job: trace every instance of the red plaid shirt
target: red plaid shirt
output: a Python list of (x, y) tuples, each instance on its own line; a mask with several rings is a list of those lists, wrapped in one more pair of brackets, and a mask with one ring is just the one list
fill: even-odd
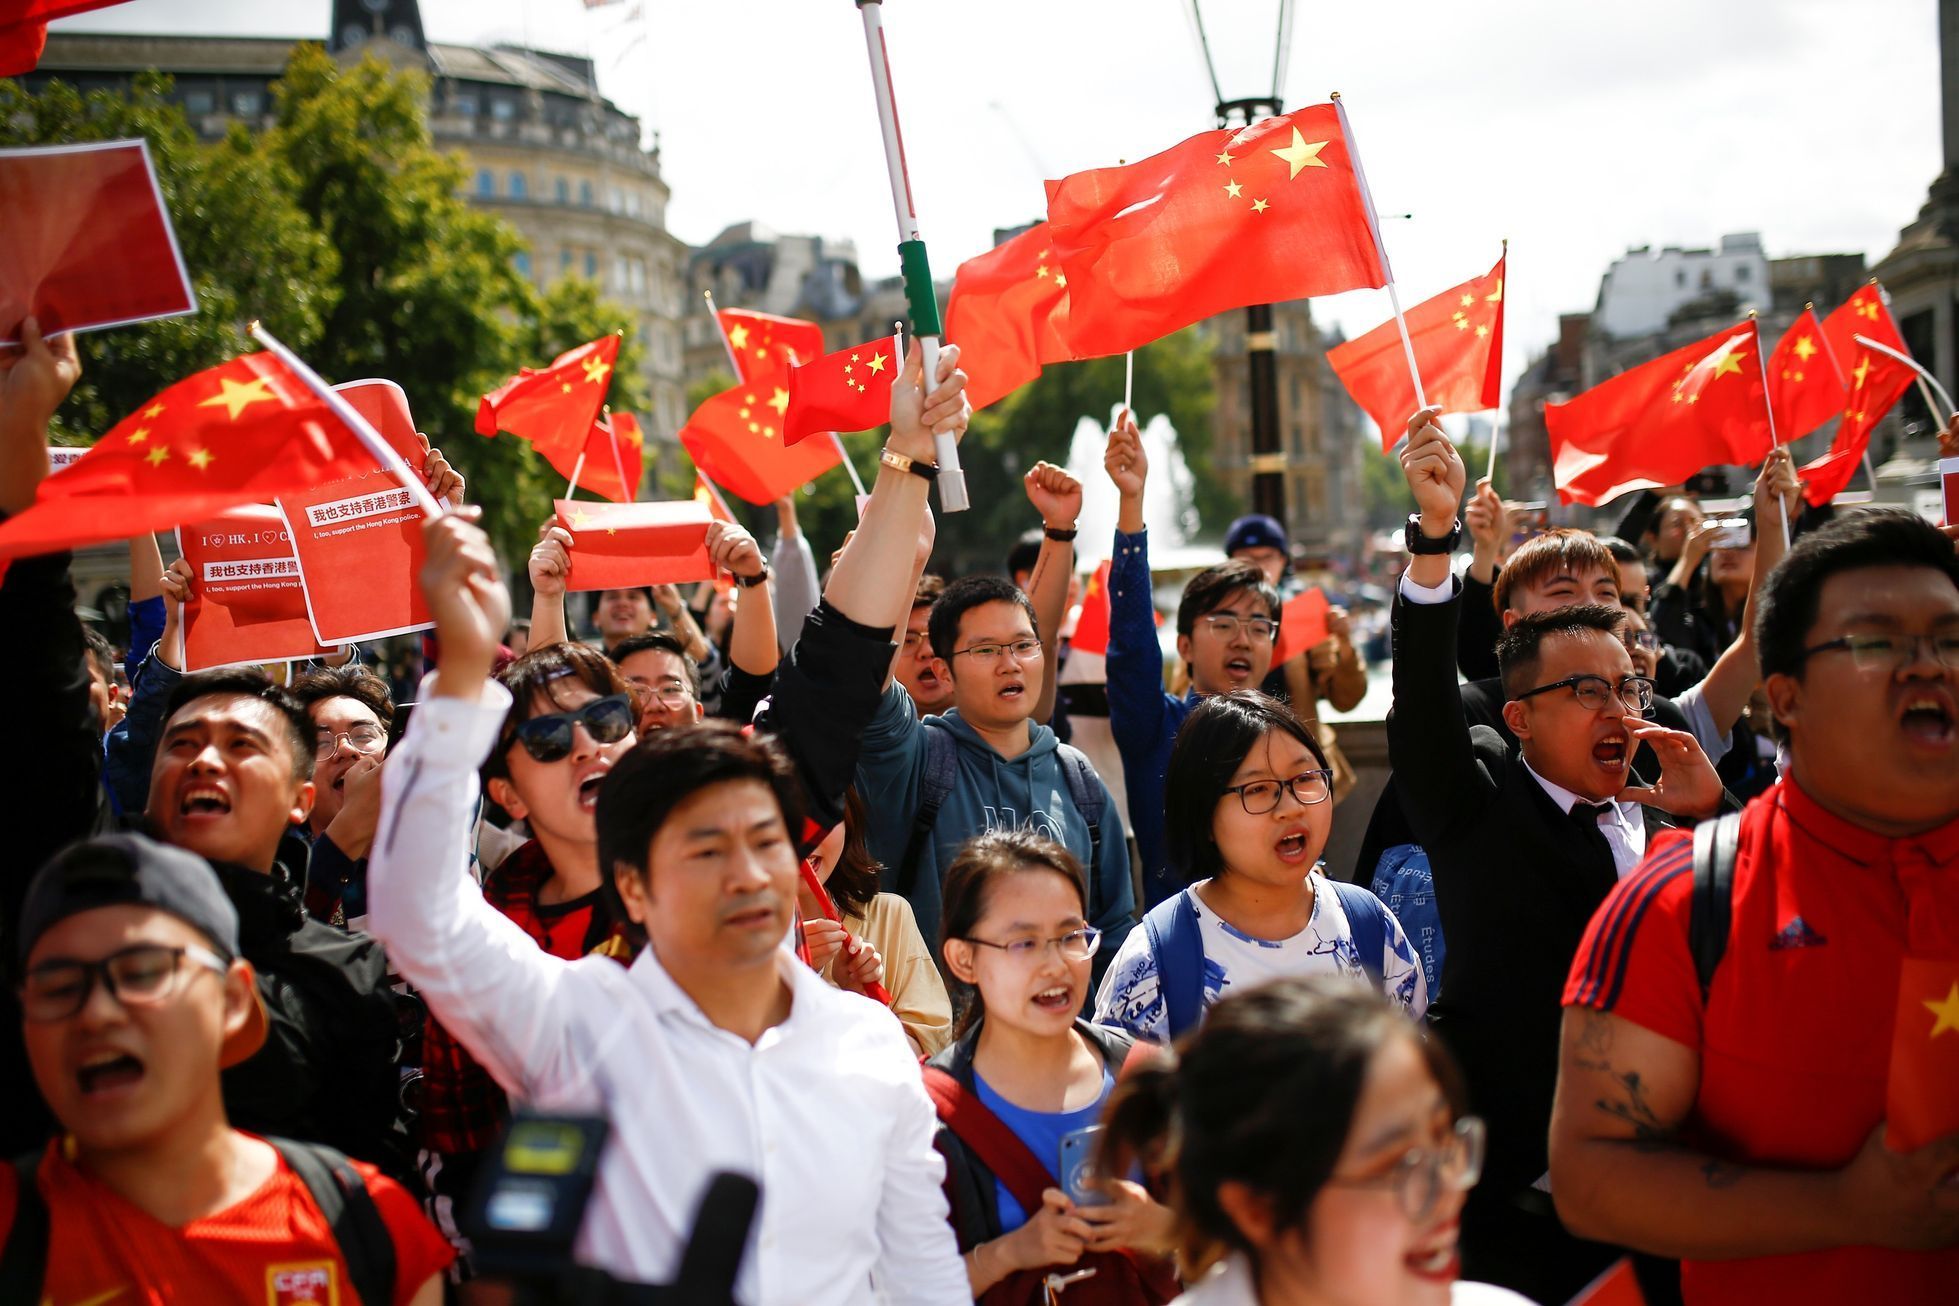
[[(623, 927), (612, 922), (598, 890), (561, 903), (539, 904), (536, 895), (554, 873), (541, 845), (535, 839), (519, 847), (487, 879), (482, 889), (489, 904), (517, 923), (545, 952), (570, 961), (597, 951), (627, 964), (633, 955)], [(434, 1016), (429, 1017), (424, 1037), (421, 1127), (423, 1146), (449, 1156), (482, 1151), (493, 1144), (509, 1115), (507, 1096), (494, 1079)]]

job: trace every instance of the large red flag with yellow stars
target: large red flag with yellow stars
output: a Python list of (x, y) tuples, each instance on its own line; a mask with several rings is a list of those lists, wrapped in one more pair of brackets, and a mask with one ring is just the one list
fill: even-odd
[(1546, 404), (1545, 417), (1553, 459), (1553, 479), (1565, 501), (1595, 506), (1629, 491), (1677, 484), (1710, 466), (1753, 464), (1765, 457), (1771, 446), (1757, 323), (1752, 319), (1614, 377), (1562, 404)]
[(1959, 958), (1910, 957), (1903, 961), (1887, 1088), (1887, 1144), (1893, 1151), (1910, 1151), (1959, 1131)]
[(312, 392), (268, 352), (242, 356), (177, 382), (109, 431), (80, 459), (43, 481), (32, 505), (0, 526), (0, 559), (117, 540), (213, 516), (236, 504), (270, 501), (285, 491), (377, 470), (376, 461)]
[(790, 369), (787, 385), (787, 406), (784, 412), (785, 439), (792, 445), (813, 434), (871, 430), (889, 420), (892, 381), (901, 361), (890, 337), (847, 348)]
[(947, 339), (962, 346), (961, 364), (967, 373), (966, 395), (977, 411), (1039, 376), (1043, 365), (1077, 358), (1066, 337), (1069, 308), (1068, 279), (1056, 259), (1048, 226), (1044, 222), (958, 266), (945, 317)]
[(576, 472), (576, 485), (614, 503), (635, 501), (643, 473), (643, 433), (637, 418), (629, 414), (607, 412), (594, 421), (583, 444), (567, 458), (565, 449), (554, 446), (538, 446), (538, 451), (569, 481)]
[(1828, 503), (1848, 485), (1863, 459), (1873, 429), (1912, 385), (1914, 373), (1896, 360), (1857, 343), (1858, 335), (1906, 354), (1910, 353), (1889, 310), (1881, 286), (1874, 281), (1861, 287), (1821, 323), (1821, 330), (1838, 366), (1845, 371), (1848, 391), (1842, 402), (1842, 418), (1827, 454), (1802, 468), (1806, 501), (1816, 506)]
[(1845, 397), (1845, 383), (1828, 340), (1811, 306), (1805, 308), (1781, 339), (1769, 360), (1767, 375), (1778, 440), (1788, 443), (1806, 436), (1842, 411)]
[[(1496, 407), (1499, 402), (1505, 258), (1488, 272), (1408, 309), (1405, 318), (1429, 405), (1441, 405), (1444, 412), (1478, 412)], [(1391, 320), (1327, 352), (1327, 360), (1357, 404), (1373, 418), (1379, 427), (1384, 451), (1393, 447), (1418, 406), (1398, 326)]]
[(822, 330), (818, 323), (745, 309), (724, 309), (717, 312), (721, 328), (738, 365), (740, 381), (749, 382), (777, 379), (791, 366), (817, 358), (825, 351)]
[(494, 437), (500, 429), (531, 443), (562, 472), (576, 461), (603, 407), (620, 346), (619, 335), (610, 334), (562, 353), (546, 369), (523, 368), (518, 375), (481, 399), (475, 425), (478, 434)]
[(1337, 106), (1326, 103), (1236, 129), (1209, 131), (1138, 163), (1078, 173), (1048, 185), (1048, 225), (1069, 286), (1069, 341), (1084, 358), (1124, 352), (1229, 309), (1386, 285), (1389, 279), (1357, 160), (1346, 140)]
[(843, 456), (836, 442), (824, 439), (791, 446), (783, 440), (783, 419), (789, 408), (789, 391), (783, 384), (738, 385), (701, 403), (678, 435), (700, 471), (715, 484), (750, 503), (766, 506), (835, 466)]

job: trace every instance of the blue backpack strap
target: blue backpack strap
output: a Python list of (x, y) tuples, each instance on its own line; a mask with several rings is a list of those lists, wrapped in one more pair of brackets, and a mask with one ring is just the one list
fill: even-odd
[(1089, 827), (1091, 845), (1088, 869), (1092, 879), (1098, 865), (1102, 839), (1102, 821), (1107, 794), (1086, 754), (1068, 744), (1059, 744), (1057, 750), (1065, 780), (1075, 807)]
[(1202, 1013), (1204, 955), (1199, 924), (1187, 889), (1170, 896), (1146, 913), (1142, 922), (1158, 973), (1159, 991), (1163, 1001), (1171, 1039), (1175, 1039), (1197, 1025)]
[(1377, 981), (1382, 978), (1383, 962), (1389, 934), (1387, 908), (1375, 895), (1361, 886), (1334, 880), (1324, 880), (1334, 891), (1347, 918), (1350, 930), (1363, 967), (1367, 973)]
[(947, 728), (934, 725), (929, 719), (921, 723), (925, 744), (924, 765), (913, 825), (897, 870), (896, 892), (909, 900), (916, 886), (919, 865), (942, 805), (953, 789), (957, 774), (956, 744)]

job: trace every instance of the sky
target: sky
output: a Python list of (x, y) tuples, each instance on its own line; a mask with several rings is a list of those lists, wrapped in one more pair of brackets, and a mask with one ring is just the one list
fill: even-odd
[[(1330, 4), (1298, 0), (1283, 100), (1295, 109), (1341, 92), (1379, 211), (1386, 243), (1404, 307), (1488, 270), (1509, 238), (1505, 384), (1555, 336), (1558, 313), (1591, 309), (1605, 268), (1633, 245), (1709, 247), (1725, 232), (1760, 231), (1770, 256), (1863, 251), (1874, 264), (1916, 214), (1941, 163), (1936, 0), (1482, 0), (1402, 0)], [(603, 92), (659, 135), (672, 231), (697, 245), (738, 221), (853, 241), (868, 277), (896, 272), (896, 235), (860, 19), (849, 0), (626, 0), (588, 13), (579, 0), (421, 0), (429, 39), (457, 44), (521, 43), (597, 57)], [(991, 231), (1043, 216), (1043, 179), (1149, 155), (1216, 125), (1187, 0), (890, 0), (883, 15), (920, 222), (939, 278), (991, 245)], [(55, 25), (57, 29), (324, 37), (330, 0), (137, 0)], [(1225, 96), (1270, 91), (1277, 0), (1201, 0)], [(1315, 302), (1316, 319), (1356, 335), (1388, 317), (1386, 293), (1363, 291)]]

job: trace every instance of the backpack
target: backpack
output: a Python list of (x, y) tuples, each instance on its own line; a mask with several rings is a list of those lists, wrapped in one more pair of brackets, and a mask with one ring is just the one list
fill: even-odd
[(1734, 811), (1695, 826), (1693, 833), (1693, 885), (1690, 901), (1688, 939), (1704, 1008), (1716, 970), (1725, 952), (1731, 928), (1733, 881), (1738, 854), (1742, 812)]
[[(1052, 1176), (1021, 1139), (954, 1076), (937, 1066), (923, 1066), (924, 1085), (940, 1120), (994, 1176), (1030, 1216), (1042, 1208), (1042, 1191), (1057, 1186)], [(1181, 1285), (1170, 1262), (1140, 1259), (1125, 1248), (1110, 1252), (1084, 1252), (1074, 1268), (1061, 1271), (1094, 1270), (1094, 1275), (1069, 1284), (1059, 1296), (1066, 1306), (1161, 1306), (1180, 1295)], [(1051, 1267), (1014, 1271), (979, 1297), (980, 1306), (1024, 1306), (1057, 1300), (1044, 1290)], [(946, 1181), (949, 1205), (954, 1198), (950, 1169)], [(1132, 1060), (1148, 1045), (1137, 1043), (1131, 1049)]]
[[(393, 1239), (363, 1181), (344, 1154), (326, 1146), (267, 1137), (291, 1170), (299, 1177), (326, 1220), (345, 1261), (356, 1301), (364, 1306), (383, 1306), (393, 1300), (397, 1266)], [(38, 1190), (37, 1175), (42, 1152), (34, 1151), (13, 1159), (17, 1193), (15, 1218), (0, 1254), (0, 1302), (42, 1302), (50, 1231), (50, 1214)]]
[[(918, 867), (942, 805), (952, 791), (957, 777), (957, 745), (948, 727), (926, 721), (922, 726), (925, 732), (925, 766), (913, 825), (897, 871), (896, 892), (909, 900), (917, 883)], [(1057, 753), (1072, 802), (1090, 829), (1091, 849), (1087, 868), (1092, 879), (1099, 861), (1102, 838), (1101, 827), (1106, 795), (1087, 756), (1069, 744), (1058, 744)]]
[[(1204, 958), (1200, 926), (1190, 900), (1191, 890), (1187, 889), (1156, 905), (1142, 920), (1152, 958), (1156, 964), (1171, 1039), (1195, 1027), (1202, 1013)], [(1389, 935), (1388, 912), (1379, 899), (1365, 889), (1341, 881), (1325, 880), (1341, 903), (1365, 972), (1377, 981), (1381, 979), (1383, 957)]]
[(1425, 850), (1416, 843), (1399, 843), (1384, 849), (1375, 866), (1369, 887), (1401, 924), (1422, 969), (1431, 1005), (1438, 996), (1440, 976), (1446, 949), (1434, 893), (1432, 866)]

